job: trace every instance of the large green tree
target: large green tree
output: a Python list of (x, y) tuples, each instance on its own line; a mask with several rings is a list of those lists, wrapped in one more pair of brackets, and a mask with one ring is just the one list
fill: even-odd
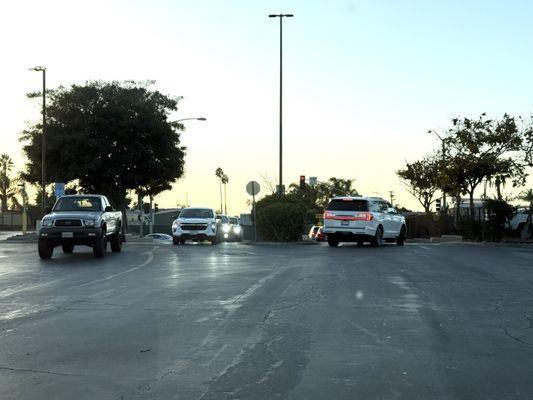
[(523, 184), (526, 176), (523, 162), (518, 155), (523, 148), (524, 138), (518, 127), (514, 118), (506, 114), (500, 120), (487, 118), (483, 113), (478, 119), (458, 118), (452, 120), (452, 126), (448, 132), (446, 140), (449, 146), (450, 158), (460, 161), (466, 183), (466, 189), (469, 195), (471, 217), (474, 218), (474, 192), (484, 179), (493, 180), (496, 184), (501, 198), (500, 185), (510, 178), (515, 186)]
[(441, 183), (438, 178), (439, 174), (440, 160), (437, 158), (432, 156), (410, 163), (406, 163), (406, 166), (402, 169), (397, 171), (397, 175), (401, 178), (408, 190), (419, 202), (423, 206), (426, 213), (430, 213), (431, 205), (435, 200), (435, 192), (441, 187)]
[[(185, 148), (180, 145), (180, 132), (184, 126), (169, 119), (171, 113), (177, 110), (180, 98), (173, 98), (151, 88), (152, 82), (107, 82), (93, 81), (86, 84), (47, 90), (48, 101), (46, 135), (46, 177), (48, 182), (58, 181), (67, 182), (76, 180), (81, 191), (106, 194), (117, 208), (124, 210), (128, 204), (127, 190), (134, 190), (143, 195), (154, 195), (171, 188), (172, 183), (183, 175)], [(28, 159), (23, 177), (31, 182), (39, 183), (41, 167), (41, 122), (29, 126), (21, 135), (24, 153)], [(33, 92), (29, 97), (41, 95)]]

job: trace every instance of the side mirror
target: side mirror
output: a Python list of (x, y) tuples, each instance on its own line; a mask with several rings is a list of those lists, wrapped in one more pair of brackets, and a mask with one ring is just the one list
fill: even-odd
[(392, 214), (397, 214), (397, 212), (395, 208), (394, 207), (390, 207), (387, 209), (387, 213)]
[(107, 212), (111, 212), (113, 211), (113, 207), (111, 206), (106, 206), (104, 211)]

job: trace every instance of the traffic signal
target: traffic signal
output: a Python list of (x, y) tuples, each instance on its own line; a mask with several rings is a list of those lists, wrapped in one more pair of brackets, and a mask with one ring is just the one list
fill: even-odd
[(436, 199), (436, 212), (440, 212), (441, 208), (441, 199)]
[(300, 189), (304, 189), (305, 187), (306, 182), (305, 181), (305, 175), (300, 175), (299, 185)]
[(159, 209), (158, 206), (158, 205), (156, 202), (154, 205), (154, 212), (157, 213)]
[(143, 203), (142, 209), (144, 214), (148, 214), (150, 211), (150, 204), (148, 203)]

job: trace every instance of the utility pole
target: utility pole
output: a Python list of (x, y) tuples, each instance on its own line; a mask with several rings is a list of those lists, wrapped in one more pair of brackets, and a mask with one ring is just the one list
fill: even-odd
[(42, 154), (42, 163), (41, 167), (42, 171), (41, 183), (42, 189), (42, 217), (46, 214), (45, 210), (46, 210), (46, 151), (46, 67), (41, 66), (37, 66), (29, 69), (35, 71), (42, 72), (42, 84), (43, 88), (42, 93), (42, 136), (41, 140)]
[(390, 201), (391, 205), (394, 205), (393, 201), (394, 197), (394, 193), (391, 189), (391, 191), (389, 191), (390, 197)]
[(270, 14), (269, 17), (274, 18), (279, 17), (280, 26), (280, 33), (279, 37), (280, 41), (280, 47), (279, 45), (280, 54), (279, 58), (280, 62), (279, 67), (280, 71), (279, 90), (279, 178), (278, 195), (281, 196), (284, 194), (283, 180), (282, 161), (283, 152), (282, 149), (282, 111), (283, 107), (282, 106), (283, 72), (282, 63), (282, 45), (283, 41), (282, 36), (283, 17), (293, 17), (293, 14), (279, 14)]

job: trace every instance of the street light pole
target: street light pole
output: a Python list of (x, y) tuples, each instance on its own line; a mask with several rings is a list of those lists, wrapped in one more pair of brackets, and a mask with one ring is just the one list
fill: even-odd
[(193, 120), (204, 121), (208, 120), (204, 117), (195, 117), (191, 118), (185, 118), (174, 121), (175, 122), (180, 122), (188, 120)]
[(293, 17), (293, 14), (270, 14), (269, 17), (274, 18), (279, 17), (280, 26), (280, 33), (279, 37), (280, 41), (280, 47), (279, 45), (280, 55), (279, 59), (280, 61), (280, 65), (279, 96), (279, 178), (278, 195), (280, 196), (284, 194), (283, 185), (282, 157), (283, 156), (282, 145), (282, 94), (283, 84), (282, 53), (282, 27), (283, 17)]
[(42, 175), (41, 179), (42, 193), (42, 216), (44, 216), (46, 207), (46, 194), (45, 190), (46, 186), (46, 125), (46, 67), (40, 66), (35, 67), (30, 69), (30, 70), (42, 72), (42, 82), (43, 86), (42, 97), (42, 141), (41, 145), (42, 149)]
[[(446, 158), (446, 144), (445, 139), (442, 138), (437, 132), (433, 130), (429, 130), (428, 133), (432, 133), (436, 135), (439, 140), (441, 141), (442, 149), (442, 154), (441, 156), (443, 164), (444, 165)], [(445, 188), (441, 188), (443, 197), (442, 207), (445, 212), (447, 212), (446, 209), (446, 195)]]

